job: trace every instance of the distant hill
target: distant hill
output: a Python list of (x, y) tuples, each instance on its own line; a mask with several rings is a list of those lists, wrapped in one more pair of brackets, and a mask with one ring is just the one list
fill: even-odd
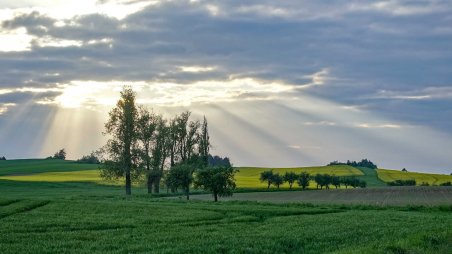
[(71, 171), (92, 170), (97, 169), (99, 165), (93, 164), (83, 164), (68, 160), (46, 159), (24, 159), (22, 160), (5, 160), (0, 161), (0, 176), (11, 175), (23, 175), (39, 173), (52, 172), (64, 172)]

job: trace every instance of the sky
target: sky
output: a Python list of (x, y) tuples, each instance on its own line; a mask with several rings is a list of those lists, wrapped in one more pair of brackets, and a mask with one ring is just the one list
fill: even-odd
[(212, 147), (210, 153), (229, 157), (235, 166), (256, 166), (281, 167), (323, 165), (335, 160), (339, 161), (369, 159), (382, 168), (450, 174), (452, 170), (452, 6), (451, 0), (402, 0), (310, 1), (296, 0), (278, 1), (256, 0), (247, 1), (183, 0), (177, 1), (105, 0), (93, 1), (85, 0), (45, 1), (39, 0), (10, 1), (0, 0), (0, 153), (9, 159), (46, 157), (65, 147), (69, 158), (76, 159), (102, 146), (107, 139), (102, 133), (110, 109), (114, 107), (123, 85), (131, 85), (137, 93), (137, 101), (168, 117), (189, 109), (194, 119), (208, 118)]

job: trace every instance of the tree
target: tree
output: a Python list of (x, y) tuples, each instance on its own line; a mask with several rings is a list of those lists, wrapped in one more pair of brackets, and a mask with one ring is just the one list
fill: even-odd
[(404, 172), (407, 172), (406, 168), (404, 168), (400, 171)]
[(227, 157), (225, 157), (223, 158), (217, 155), (213, 156), (209, 154), (208, 157), (208, 165), (211, 166), (231, 166), (230, 159)]
[(289, 184), (289, 188), (292, 189), (293, 183), (297, 180), (299, 176), (296, 173), (292, 172), (286, 172), (284, 176), (284, 181), (285, 181)]
[(80, 163), (93, 164), (100, 164), (100, 160), (96, 154), (96, 152), (92, 152), (88, 155), (81, 156), (83, 157), (79, 159), (76, 161)]
[(301, 174), (300, 174), (297, 182), (300, 187), (302, 187), (303, 190), (305, 190), (308, 185), (309, 187), (309, 183), (311, 179), (310, 176), (310, 174), (306, 172), (301, 172)]
[(192, 184), (193, 180), (193, 173), (196, 169), (191, 165), (187, 163), (182, 163), (174, 166), (170, 168), (166, 177), (167, 186), (173, 189), (178, 189), (176, 188), (181, 187), (183, 189), (186, 196), (187, 200), (189, 200), (189, 196), (190, 186)]
[(199, 152), (202, 163), (203, 161), (204, 166), (208, 166), (209, 162), (210, 139), (208, 131), (208, 125), (205, 115), (201, 127), (201, 134), (199, 138)]
[(150, 112), (147, 108), (143, 107), (138, 107), (138, 116), (136, 121), (137, 127), (137, 139), (140, 143), (141, 147), (135, 152), (140, 155), (142, 167), (144, 167), (146, 172), (146, 184), (148, 188), (148, 193), (151, 193), (154, 180), (158, 177), (158, 172), (157, 172), (151, 168), (152, 159), (152, 151), (156, 135), (158, 116), (155, 114)]
[(338, 186), (339, 188), (341, 184), (341, 179), (337, 176), (333, 175), (331, 179), (331, 184), (334, 185), (337, 190)]
[(208, 167), (198, 170), (195, 180), (194, 184), (196, 188), (202, 188), (207, 191), (212, 192), (215, 202), (219, 201), (218, 200), (218, 196), (222, 197), (227, 196), (232, 196), (233, 191), (236, 187), (234, 176), (237, 171), (231, 166), (219, 166), (215, 167)]
[(138, 156), (132, 152), (137, 151), (137, 122), (138, 114), (135, 102), (135, 98), (136, 96), (131, 87), (125, 86), (120, 94), (120, 98), (115, 107), (109, 113), (109, 118), (105, 126), (105, 135), (110, 135), (111, 137), (103, 149), (108, 158), (102, 166), (101, 171), (101, 176), (105, 178), (114, 178), (125, 177), (125, 183), (126, 195), (131, 195), (131, 181), (134, 176), (138, 177), (140, 173), (138, 165)]
[(4, 156), (0, 157), (0, 160), (6, 160), (6, 158), (7, 157)]
[(324, 174), (322, 175), (323, 179), (323, 183), (326, 189), (329, 189), (329, 186), (332, 182), (332, 176), (328, 174)]
[(263, 182), (267, 182), (267, 188), (268, 190), (270, 186), (273, 182), (273, 176), (274, 174), (272, 170), (268, 170), (270, 171), (265, 171), (261, 172), (260, 177), (260, 181)]
[(323, 175), (319, 174), (316, 174), (314, 178), (314, 182), (315, 181), (317, 185), (316, 188), (318, 189), (320, 185), (320, 189), (323, 189), (324, 184), (324, 180)]
[(66, 158), (66, 152), (64, 148), (56, 152), (52, 158), (54, 159), (58, 159), (65, 160)]
[(272, 182), (277, 188), (278, 190), (280, 186), (280, 185), (284, 183), (284, 178), (282, 176), (281, 177), (279, 173), (275, 173), (277, 174), (274, 174), (272, 178)]

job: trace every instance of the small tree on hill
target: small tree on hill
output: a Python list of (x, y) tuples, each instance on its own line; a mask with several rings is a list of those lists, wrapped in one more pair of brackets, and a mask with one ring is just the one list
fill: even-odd
[(265, 171), (261, 172), (260, 177), (260, 181), (263, 182), (267, 182), (267, 188), (268, 190), (270, 186), (273, 182), (273, 176), (274, 174), (272, 170), (268, 170), (270, 171)]
[(315, 187), (318, 189), (320, 185), (320, 189), (323, 189), (323, 187), (325, 184), (324, 185), (324, 180), (323, 175), (319, 174), (316, 174), (314, 178), (314, 182), (315, 181), (317, 186)]
[(61, 149), (57, 152), (56, 152), (52, 158), (54, 159), (58, 159), (65, 160), (66, 158), (66, 152), (64, 148), (62, 149)]
[(406, 168), (404, 168), (400, 171), (404, 172), (407, 172)]
[(309, 183), (311, 179), (310, 176), (310, 174), (306, 172), (302, 172), (299, 176), (299, 177), (297, 182), (300, 187), (302, 187), (303, 190), (305, 190), (308, 185), (309, 187)]
[(6, 160), (6, 158), (7, 157), (4, 156), (0, 157), (0, 160)]
[(283, 180), (285, 181), (289, 184), (289, 188), (292, 189), (293, 183), (297, 180), (299, 176), (296, 173), (292, 172), (286, 172), (284, 176), (284, 179)]
[(214, 201), (217, 202), (218, 200), (218, 196), (222, 197), (227, 196), (232, 196), (233, 191), (236, 187), (234, 176), (237, 170), (230, 166), (219, 166), (215, 167), (208, 167), (201, 169), (197, 172), (196, 177), (194, 183), (195, 188), (201, 188), (212, 193), (214, 197)]
[(280, 185), (284, 183), (284, 181), (283, 177), (278, 174), (280, 173), (277, 173), (273, 175), (272, 183), (277, 187), (278, 190), (280, 186)]

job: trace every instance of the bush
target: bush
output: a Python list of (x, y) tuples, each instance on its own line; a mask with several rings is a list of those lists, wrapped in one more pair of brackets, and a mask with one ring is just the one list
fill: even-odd
[(449, 180), (449, 182), (441, 183), (440, 186), (452, 186), (452, 184)]

